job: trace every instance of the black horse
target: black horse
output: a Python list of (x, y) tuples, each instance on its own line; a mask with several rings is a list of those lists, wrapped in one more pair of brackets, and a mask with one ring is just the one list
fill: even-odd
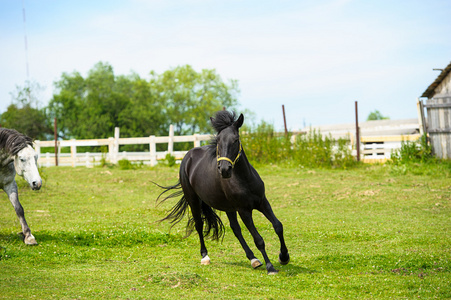
[[(179, 181), (175, 186), (161, 187), (166, 190), (160, 194), (157, 201), (167, 192), (181, 188), (183, 191), (176, 191), (162, 199), (161, 202), (171, 198), (183, 196), (163, 220), (170, 220), (173, 225), (179, 222), (184, 216), (189, 206), (191, 210), (187, 226), (187, 236), (195, 229), (199, 235), (201, 248), (202, 264), (210, 264), (210, 259), (203, 239), (211, 234), (213, 239), (219, 240), (224, 234), (224, 225), (215, 210), (225, 211), (229, 219), (231, 228), (244, 250), (253, 268), (259, 268), (262, 264), (254, 255), (242, 236), (241, 229), (237, 219), (237, 212), (252, 235), (257, 248), (262, 254), (265, 261), (268, 274), (274, 274), (278, 272), (271, 263), (266, 253), (264, 240), (258, 232), (252, 218), (252, 211), (257, 208), (272, 224), (280, 240), (281, 245), (279, 257), (279, 262), (286, 265), (289, 261), (289, 256), (283, 235), (283, 227), (280, 221), (276, 218), (266, 197), (264, 184), (257, 172), (249, 162), (241, 144), (239, 130), (243, 123), (245, 117), (241, 114), (237, 120), (235, 114), (225, 111), (219, 111), (214, 118), (210, 118), (212, 125), (217, 132), (210, 145), (191, 149), (182, 160), (179, 173)], [(204, 231), (204, 222), (206, 226)]]

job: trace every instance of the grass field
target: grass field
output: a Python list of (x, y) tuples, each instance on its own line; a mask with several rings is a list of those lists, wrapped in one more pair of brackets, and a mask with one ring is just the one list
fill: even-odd
[[(156, 207), (155, 200), (160, 190), (150, 183), (171, 184), (176, 182), (178, 169), (166, 167), (123, 170), (116, 168), (44, 168), (45, 184), (38, 193), (22, 187), (20, 197), (30, 226), (39, 246), (25, 246), (19, 237), (20, 225), (12, 207), (4, 193), (0, 197), (0, 299), (7, 299), (255, 299), (340, 299), (400, 299), (451, 298), (451, 179), (448, 173), (432, 172), (428, 175), (417, 175), (389, 166), (367, 166), (352, 170), (311, 170), (270, 166), (257, 168), (266, 184), (266, 192), (276, 214), (283, 224), (292, 262), (283, 267), (277, 262), (279, 243), (270, 223), (255, 211), (254, 218), (258, 229), (265, 240), (268, 253), (279, 274), (269, 277), (264, 268), (253, 270), (229, 227), (225, 214), (220, 214), (227, 228), (225, 239), (221, 243), (206, 241), (212, 265), (201, 266), (197, 234), (184, 239), (184, 225), (176, 226), (170, 232), (168, 223), (156, 223), (176, 201)], [(257, 256), (261, 259), (249, 233), (243, 228), (244, 236)]]

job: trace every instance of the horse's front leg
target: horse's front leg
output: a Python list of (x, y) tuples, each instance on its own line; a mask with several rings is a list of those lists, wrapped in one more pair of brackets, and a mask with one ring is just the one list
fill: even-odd
[(268, 275), (277, 274), (278, 272), (270, 261), (267, 255), (265, 248), (265, 243), (262, 237), (258, 232), (254, 224), (252, 217), (252, 211), (242, 210), (243, 211), (239, 211), (240, 216), (243, 222), (244, 223), (251, 234), (253, 236), (256, 247), (259, 249), (263, 256), (266, 264), (266, 267)]
[(242, 235), (241, 228), (238, 222), (237, 217), (237, 212), (227, 212), (227, 214), (230, 224), (231, 228), (233, 231), (236, 237), (239, 241), (246, 254), (246, 256), (251, 262), (251, 266), (255, 269), (261, 266), (262, 264), (255, 256), (254, 254), (247, 244)]
[(8, 196), (9, 199), (12, 204), (19, 219), (22, 228), (22, 232), (24, 239), (25, 244), (30, 245), (36, 245), (37, 243), (34, 236), (31, 233), (31, 231), (26, 221), (23, 208), (19, 201), (18, 194), (18, 190), (17, 185), (15, 181), (11, 183), (7, 184), (4, 188), (4, 190)]
[(268, 201), (265, 197), (263, 202), (258, 210), (264, 214), (267, 219), (271, 222), (275, 231), (279, 238), (281, 247), (280, 245), (279, 263), (283, 265), (285, 265), (289, 263), (290, 259), (289, 253), (285, 243), (283, 231), (283, 227), (282, 223), (278, 220), (273, 211)]

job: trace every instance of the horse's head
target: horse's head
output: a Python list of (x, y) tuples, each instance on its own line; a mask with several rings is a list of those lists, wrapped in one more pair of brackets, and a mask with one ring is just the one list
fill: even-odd
[(37, 166), (37, 160), (38, 156), (32, 147), (28, 145), (17, 153), (14, 157), (14, 163), (15, 169), (17, 174), (21, 176), (29, 183), (30, 187), (34, 190), (38, 190), (42, 187), (42, 182)]
[(217, 159), (217, 164), (218, 170), (222, 177), (223, 178), (230, 178), (232, 175), (232, 171), (240, 157), (241, 156), (242, 148), (239, 135), (239, 129), (242, 125), (245, 117), (241, 114), (238, 119), (229, 126), (223, 129), (218, 133), (217, 138), (217, 147), (216, 151)]

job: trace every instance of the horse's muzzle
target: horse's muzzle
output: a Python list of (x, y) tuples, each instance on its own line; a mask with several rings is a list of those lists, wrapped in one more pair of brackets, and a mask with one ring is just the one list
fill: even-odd
[(41, 188), (42, 184), (42, 180), (37, 180), (39, 181), (33, 181), (31, 184), (32, 191), (33, 190), (39, 190)]
[(231, 177), (232, 175), (232, 166), (229, 162), (223, 161), (218, 164), (218, 170), (222, 178), (227, 179)]

